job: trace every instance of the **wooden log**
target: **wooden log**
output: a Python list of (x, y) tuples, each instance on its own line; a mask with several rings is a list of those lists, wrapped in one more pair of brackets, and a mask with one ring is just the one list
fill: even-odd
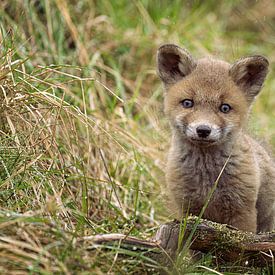
[[(205, 220), (201, 220), (196, 229), (190, 241), (190, 249), (200, 251), (204, 253), (212, 252), (220, 260), (241, 265), (264, 267), (271, 264), (275, 261), (274, 257), (275, 253), (275, 233), (273, 232), (258, 234), (240, 231), (229, 226), (220, 224)], [(174, 258), (179, 246), (181, 250), (196, 225), (197, 218), (193, 217), (189, 217), (182, 239), (182, 244), (179, 245), (180, 228), (182, 227), (178, 221), (175, 221), (162, 225), (159, 229), (154, 239), (172, 258)]]
[[(85, 237), (81, 240), (90, 242), (94, 245), (106, 243), (120, 242), (121, 245), (127, 245), (128, 250), (132, 247), (136, 249), (148, 250), (153, 258), (167, 263), (176, 257), (177, 253), (182, 251), (182, 249), (187, 249), (197, 250), (206, 253), (212, 252), (218, 260), (235, 264), (248, 266), (263, 267), (270, 265), (275, 261), (274, 257), (275, 253), (275, 232), (264, 233), (260, 234), (254, 234), (240, 231), (232, 227), (201, 219), (198, 224), (197, 217), (188, 217), (186, 224), (182, 224), (178, 221), (174, 221), (161, 225), (154, 238), (149, 240), (143, 240), (133, 237), (121, 234), (107, 234)], [(178, 240), (182, 240), (180, 244)]]

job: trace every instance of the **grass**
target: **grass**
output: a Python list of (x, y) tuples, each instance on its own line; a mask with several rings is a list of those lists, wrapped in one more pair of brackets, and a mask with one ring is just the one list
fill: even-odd
[[(162, 88), (155, 72), (155, 54), (159, 45), (166, 42), (178, 43), (189, 49), (197, 57), (212, 54), (232, 62), (241, 56), (257, 53), (266, 55), (272, 64), (264, 90), (253, 107), (250, 127), (255, 134), (275, 147), (275, 126), (274, 65), (275, 52), (274, 5), (272, 1), (224, 1), (218, 4), (214, 1), (106, 1), (76, 1), (54, 0), (30, 1), (2, 0), (0, 14), (0, 164), (0, 273), (19, 274), (50, 274), (54, 273), (71, 274), (109, 274), (156, 273), (162, 269), (141, 253), (128, 251), (119, 246), (91, 248), (89, 243), (79, 243), (79, 238), (93, 234), (116, 232), (147, 238), (151, 236), (160, 223), (170, 219), (161, 194), (165, 163), (165, 155), (169, 141), (169, 128), (162, 110)], [(265, 273), (259, 270), (239, 270), (235, 268), (216, 266), (210, 260), (212, 255), (207, 255), (202, 262), (192, 263), (185, 256), (177, 265), (175, 272), (193, 274), (216, 274)]]

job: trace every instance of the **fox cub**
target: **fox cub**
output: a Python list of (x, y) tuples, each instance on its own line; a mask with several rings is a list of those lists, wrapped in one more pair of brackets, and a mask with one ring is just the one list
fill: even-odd
[(262, 146), (244, 132), (250, 107), (254, 99), (260, 91), (268, 71), (268, 62), (265, 57), (258, 55), (242, 58), (233, 64), (211, 58), (195, 59), (185, 50), (173, 44), (167, 44), (160, 47), (157, 54), (158, 73), (164, 84), (165, 90), (164, 108), (172, 129), (172, 139), (168, 157), (166, 177), (168, 197), (179, 217), (188, 213), (199, 214), (214, 183), (219, 178), (217, 186), (202, 217), (216, 222), (229, 224), (241, 230), (253, 232), (273, 231), (274, 227), (275, 215), (275, 165), (271, 158)]

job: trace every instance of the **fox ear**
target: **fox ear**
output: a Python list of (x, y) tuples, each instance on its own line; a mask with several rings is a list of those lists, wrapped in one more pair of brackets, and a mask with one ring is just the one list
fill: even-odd
[(173, 44), (166, 44), (161, 46), (158, 50), (157, 55), (157, 64), (158, 74), (162, 81), (167, 85), (175, 83), (187, 75), (191, 73), (192, 70), (196, 67), (196, 63), (190, 54), (185, 50)]
[(240, 87), (245, 93), (249, 101), (253, 101), (254, 97), (259, 93), (263, 85), (265, 79), (268, 72), (268, 68), (269, 62), (265, 57), (258, 55), (242, 58), (233, 64), (230, 69), (229, 73), (236, 85)]

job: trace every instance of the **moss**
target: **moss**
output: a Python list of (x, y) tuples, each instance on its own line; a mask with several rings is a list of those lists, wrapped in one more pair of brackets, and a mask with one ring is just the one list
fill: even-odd
[[(216, 239), (215, 244), (214, 244), (217, 249), (223, 249), (231, 247), (239, 247), (241, 248), (243, 243), (246, 243), (255, 242), (256, 240), (253, 233), (240, 231), (239, 230), (231, 229), (225, 224), (221, 224), (204, 219), (201, 219), (200, 224), (206, 224), (209, 228), (213, 228), (215, 230), (216, 234)], [(195, 224), (197, 220), (197, 216), (191, 216), (189, 217), (188, 218), (188, 224), (190, 225)], [(202, 231), (197, 231), (196, 236), (198, 238), (201, 240), (205, 240), (205, 233)]]

